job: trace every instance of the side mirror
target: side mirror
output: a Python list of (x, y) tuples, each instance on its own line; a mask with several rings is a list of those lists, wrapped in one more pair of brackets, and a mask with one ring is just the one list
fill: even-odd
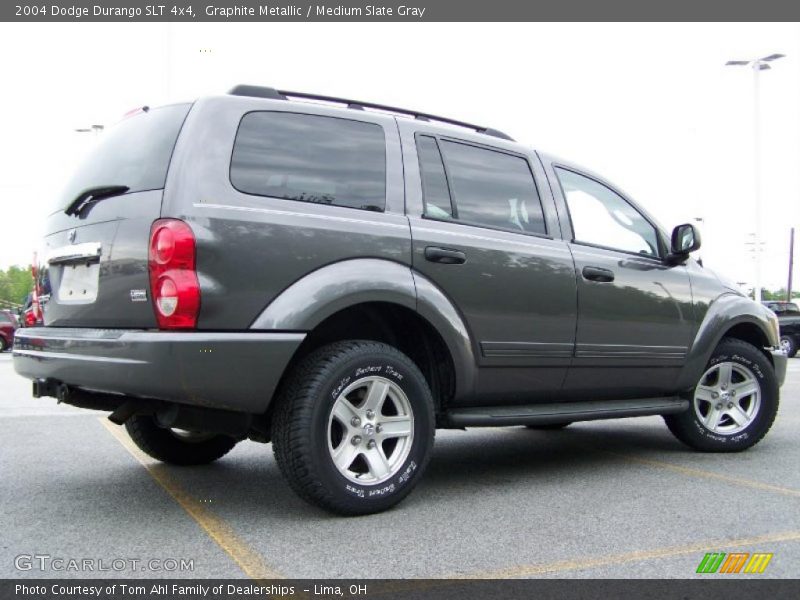
[(683, 224), (675, 227), (672, 233), (671, 240), (671, 253), (677, 258), (685, 258), (690, 253), (700, 248), (701, 242), (699, 231), (691, 224)]

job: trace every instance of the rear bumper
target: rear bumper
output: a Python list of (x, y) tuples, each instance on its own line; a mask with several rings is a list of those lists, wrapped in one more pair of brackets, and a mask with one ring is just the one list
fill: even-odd
[(35, 380), (50, 380), (85, 389), (251, 413), (261, 413), (267, 408), (281, 376), (294, 353), (306, 335), (302, 333), (233, 333), (169, 332), (134, 330), (78, 329), (35, 327), (22, 329), (17, 332), (13, 354), (14, 368), (20, 375)]

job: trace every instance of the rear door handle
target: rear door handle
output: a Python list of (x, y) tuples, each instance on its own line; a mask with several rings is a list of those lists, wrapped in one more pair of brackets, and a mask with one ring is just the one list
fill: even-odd
[(585, 266), (582, 271), (583, 278), (590, 281), (603, 282), (613, 282), (615, 278), (613, 271), (604, 268), (589, 266)]
[(427, 261), (445, 264), (464, 264), (466, 261), (466, 257), (465, 253), (457, 250), (431, 246), (425, 248), (424, 254)]

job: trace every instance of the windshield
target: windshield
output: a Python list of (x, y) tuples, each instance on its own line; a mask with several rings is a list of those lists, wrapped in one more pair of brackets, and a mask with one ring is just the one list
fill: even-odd
[(99, 144), (83, 162), (58, 198), (57, 204), (51, 212), (61, 211), (86, 189), (102, 186), (125, 186), (132, 192), (160, 189), (164, 187), (171, 154), (181, 127), (191, 104), (178, 104), (148, 110), (123, 120), (104, 133)]

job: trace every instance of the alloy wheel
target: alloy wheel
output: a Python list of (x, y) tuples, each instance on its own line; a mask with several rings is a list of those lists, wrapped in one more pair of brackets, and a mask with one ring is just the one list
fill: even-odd
[(705, 428), (715, 433), (729, 435), (742, 431), (757, 417), (761, 403), (761, 390), (758, 380), (750, 369), (739, 363), (727, 361), (716, 364), (706, 370), (695, 390), (693, 403), (696, 415)]
[(328, 421), (327, 433), (330, 456), (339, 473), (351, 481), (361, 484), (377, 484), (387, 480), (397, 473), (403, 465), (411, 449), (414, 436), (414, 416), (408, 397), (398, 385), (383, 377), (371, 376), (354, 381), (341, 392), (334, 403)]

